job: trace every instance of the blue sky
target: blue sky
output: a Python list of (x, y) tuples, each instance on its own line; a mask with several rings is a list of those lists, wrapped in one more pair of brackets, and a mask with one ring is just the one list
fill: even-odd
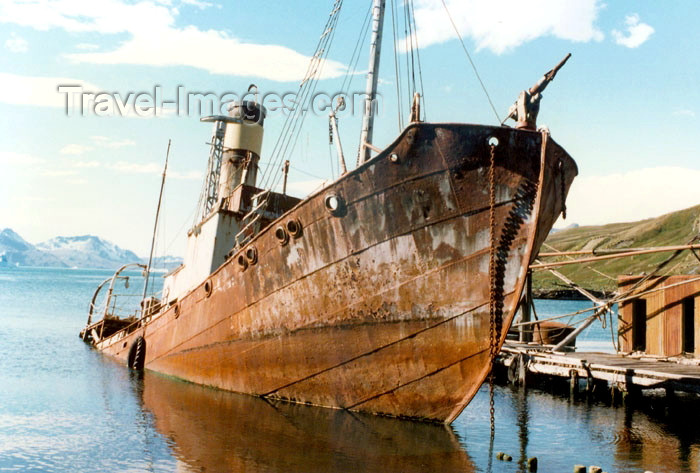
[[(169, 110), (139, 118), (130, 103), (123, 113), (66, 113), (65, 96), (57, 91), (59, 85), (81, 85), (83, 90), (121, 95), (151, 93), (158, 85), (166, 101), (178, 91), (243, 94), (253, 82), (262, 94), (283, 94), (297, 90), (332, 8), (332, 1), (277, 2), (226, 0), (2, 0), (0, 8), (0, 227), (10, 227), (34, 243), (59, 235), (96, 234), (143, 255), (148, 251), (161, 171), (168, 139), (173, 141), (159, 242), (160, 253), (182, 254), (186, 229), (192, 225), (207, 159), (211, 125), (200, 123), (196, 113), (176, 115)], [(446, 1), (501, 118), (518, 95), (570, 51), (572, 58), (544, 94), (539, 120), (577, 161), (580, 174), (569, 195), (567, 223), (596, 224), (650, 217), (700, 203), (700, 141), (698, 137), (700, 4), (696, 1), (637, 1), (555, 0), (511, 1), (451, 0)], [(414, 0), (428, 121), (495, 124), (496, 119), (470, 67), (439, 0)], [(329, 149), (326, 112), (309, 116), (291, 159), (290, 190), (301, 197), (337, 175)], [(345, 0), (318, 90), (332, 96), (339, 90), (371, 0)], [(374, 142), (380, 148), (394, 139), (399, 130), (390, 14), (387, 12), (384, 59), (380, 67), (382, 106)], [(346, 112), (339, 121), (347, 161), (353, 163), (359, 136), (359, 116)], [(262, 161), (266, 160), (285, 118), (279, 110), (268, 115)], [(368, 45), (363, 44), (357, 74), (351, 76), (350, 92), (364, 90)]]

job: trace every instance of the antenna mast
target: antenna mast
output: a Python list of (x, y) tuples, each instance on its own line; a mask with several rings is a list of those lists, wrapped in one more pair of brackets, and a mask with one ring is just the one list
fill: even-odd
[(376, 110), (376, 96), (378, 80), (379, 63), (381, 46), (385, 6), (386, 0), (373, 0), (373, 15), (372, 34), (370, 46), (370, 57), (366, 89), (365, 106), (358, 158), (358, 165), (363, 163), (370, 159), (371, 155), (371, 149), (370, 147), (373, 134), (373, 127)]

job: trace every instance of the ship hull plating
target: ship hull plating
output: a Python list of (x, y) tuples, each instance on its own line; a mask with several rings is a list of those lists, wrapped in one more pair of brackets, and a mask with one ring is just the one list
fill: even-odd
[[(120, 332), (96, 344), (101, 351), (126, 361), (138, 338), (142, 336), (145, 368), (194, 382), (232, 391), (323, 406), (450, 423), (470, 401), (490, 370), (489, 306), (492, 296), (503, 303), (503, 325), (497, 341), (502, 344), (517, 307), (528, 267), (562, 209), (567, 190), (577, 171), (572, 158), (545, 134), (508, 128), (455, 124), (413, 124), (382, 153), (313, 196), (307, 198), (259, 234), (202, 283), (177, 301), (164, 300), (164, 309), (135, 330)], [(490, 276), (489, 139), (496, 137), (495, 166), (496, 276), (493, 285)], [(296, 236), (275, 231), (294, 220), (302, 225)], [(255, 248), (255, 258), (239, 259), (249, 248)]]

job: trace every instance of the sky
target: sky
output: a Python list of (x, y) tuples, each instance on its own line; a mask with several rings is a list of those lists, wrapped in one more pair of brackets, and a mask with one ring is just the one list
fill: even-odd
[[(147, 256), (168, 140), (172, 142), (156, 253), (183, 255), (186, 231), (193, 225), (208, 157), (212, 124), (202, 123), (196, 102), (182, 106), (189, 94), (208, 94), (220, 101), (244, 95), (252, 83), (268, 105), (297, 91), (333, 8), (333, 1), (143, 0), (1, 0), (0, 15), (0, 228), (9, 227), (34, 244), (56, 236), (93, 234)], [(600, 224), (649, 218), (700, 203), (700, 142), (698, 138), (700, 106), (700, 4), (695, 0), (658, 1), (540, 0), (445, 0), (448, 9), (495, 107), (495, 114), (466, 57), (441, 0), (413, 0), (426, 121), (498, 124), (521, 90), (529, 87), (570, 51), (572, 57), (544, 93), (538, 120), (578, 163), (579, 173), (567, 198), (568, 218), (555, 226)], [(289, 191), (300, 198), (338, 177), (335, 151), (328, 143), (328, 108), (325, 101), (340, 92), (363, 92), (368, 60), (368, 37), (360, 34), (371, 0), (344, 0), (327, 54), (317, 87), (317, 99), (292, 150)], [(380, 110), (373, 143), (380, 148), (392, 142), (407, 119), (407, 80), (395, 74), (394, 49), (405, 73), (406, 35), (398, 13), (393, 22), (389, 0), (380, 69)], [(349, 106), (339, 114), (340, 137), (349, 166), (353, 168), (359, 140), (360, 107)], [(266, 164), (288, 112), (274, 105), (268, 111), (261, 162)], [(357, 68), (352, 61), (358, 40), (361, 45)], [(402, 0), (395, 0), (396, 12), (404, 12)]]

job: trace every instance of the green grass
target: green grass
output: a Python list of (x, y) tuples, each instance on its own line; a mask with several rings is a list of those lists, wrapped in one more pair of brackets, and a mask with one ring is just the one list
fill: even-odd
[[(560, 251), (637, 248), (683, 245), (688, 243), (700, 233), (700, 205), (651, 219), (635, 222), (571, 228), (550, 234), (540, 252), (553, 252), (546, 244)], [(620, 275), (650, 273), (661, 263), (671, 256), (671, 251), (609, 260), (605, 261), (567, 266), (557, 269), (562, 273), (584, 288), (607, 292), (615, 290), (617, 286), (615, 279)], [(685, 251), (664, 267), (662, 274), (673, 268), (670, 274), (700, 274), (700, 263), (689, 251)], [(538, 291), (546, 291), (564, 288), (564, 284), (547, 270), (535, 272), (533, 279), (533, 290)], [(546, 258), (547, 262), (567, 260), (560, 256), (559, 258)], [(597, 274), (594, 269), (612, 278)]]

